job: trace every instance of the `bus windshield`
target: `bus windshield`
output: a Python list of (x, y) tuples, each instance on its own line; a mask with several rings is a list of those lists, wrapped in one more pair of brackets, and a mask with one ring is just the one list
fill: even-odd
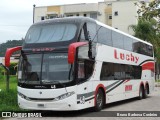
[(35, 54), (23, 55), (23, 57), (21, 57), (20, 66), (21, 66), (19, 72), (21, 71), (22, 74), (19, 74), (22, 76), (19, 76), (19, 82), (29, 84), (41, 84), (39, 83), (46, 84), (54, 84), (59, 82), (60, 83), (65, 83), (71, 81), (69, 80), (70, 78), (69, 71), (71, 70), (71, 66), (68, 63), (67, 59), (67, 54), (65, 53), (48, 53), (44, 54)]
[(25, 38), (25, 43), (31, 44), (32, 43), (44, 43), (55, 42), (68, 41), (74, 38), (76, 34), (77, 26), (75, 24), (63, 23), (56, 23), (58, 24), (53, 24), (37, 25), (33, 25), (29, 30)]

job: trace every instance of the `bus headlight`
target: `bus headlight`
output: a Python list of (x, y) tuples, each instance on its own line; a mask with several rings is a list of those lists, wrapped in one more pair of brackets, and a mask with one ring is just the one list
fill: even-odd
[(54, 99), (56, 101), (64, 99), (73, 95), (74, 94), (75, 94), (74, 90), (73, 92), (68, 92), (59, 96)]
[(29, 98), (22, 94), (18, 92), (18, 95), (22, 98), (27, 100), (31, 100)]

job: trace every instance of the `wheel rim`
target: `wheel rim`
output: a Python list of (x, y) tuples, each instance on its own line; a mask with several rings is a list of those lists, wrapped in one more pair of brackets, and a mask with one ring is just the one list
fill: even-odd
[(101, 94), (99, 92), (97, 95), (97, 106), (100, 107), (102, 106), (103, 102), (103, 98)]

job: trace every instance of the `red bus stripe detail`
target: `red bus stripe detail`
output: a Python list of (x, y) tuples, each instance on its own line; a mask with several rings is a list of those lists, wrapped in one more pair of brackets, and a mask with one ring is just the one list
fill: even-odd
[(131, 80), (126, 80), (125, 79), (124, 84), (130, 81)]
[(142, 70), (150, 70), (154, 71), (154, 62), (146, 62), (148, 63), (144, 63), (142, 66)]

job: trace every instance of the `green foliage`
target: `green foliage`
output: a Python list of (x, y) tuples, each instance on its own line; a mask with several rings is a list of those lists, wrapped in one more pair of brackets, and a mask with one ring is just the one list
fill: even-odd
[[(0, 49), (1, 53), (0, 51), (0, 57), (4, 57), (6, 52), (7, 48), (10, 48), (18, 46), (22, 46), (24, 40), (23, 39), (21, 40), (9, 40), (5, 43), (0, 44)], [(16, 54), (20, 52), (18, 52), (13, 53)]]
[(17, 66), (19, 64), (14, 62), (13, 64), (13, 61), (10, 65), (9, 69), (10, 71), (10, 75), (16, 75), (17, 71)]
[(149, 21), (142, 18), (140, 18), (137, 25), (133, 25), (129, 26), (133, 29), (134, 32), (134, 36), (142, 39), (143, 40), (150, 42), (152, 42), (150, 38), (150, 36), (155, 36), (156, 35), (156, 31), (155, 31), (153, 26), (157, 23), (153, 20)]
[(2, 78), (4, 77), (0, 76), (0, 90), (1, 88), (0, 95), (0, 111), (23, 111), (18, 107), (17, 96), (17, 77), (15, 76), (10, 76), (10, 89), (8, 93), (6, 90), (6, 83), (5, 79)]
[[(138, 23), (137, 25), (132, 25), (128, 26), (132, 28), (134, 32), (134, 36), (151, 43), (153, 44), (155, 53), (155, 57), (157, 58), (157, 62), (160, 62), (160, 21), (159, 23), (160, 17), (160, 7), (157, 7), (160, 5), (160, 1), (159, 0), (155, 0), (155, 1), (149, 3), (151, 4), (147, 5), (144, 3), (143, 2), (140, 6), (139, 4), (134, 4), (141, 8), (136, 12), (139, 14)], [(142, 15), (142, 16), (139, 15), (143, 14)]]

